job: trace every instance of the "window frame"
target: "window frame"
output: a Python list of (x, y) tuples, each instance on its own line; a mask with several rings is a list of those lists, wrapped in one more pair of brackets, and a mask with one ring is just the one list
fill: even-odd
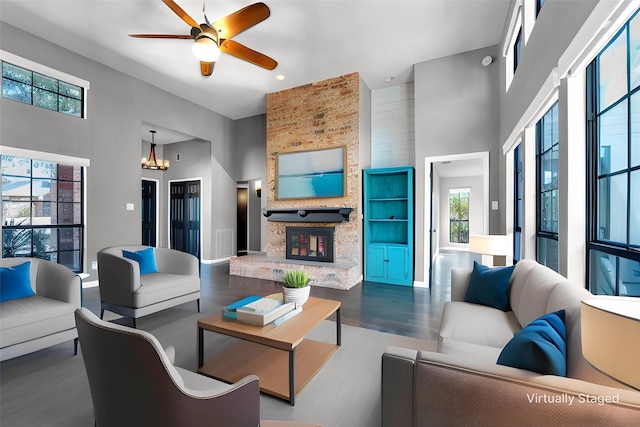
[[(7, 256), (32, 257), (37, 257), (50, 260), (46, 255), (55, 253), (55, 262), (65, 265), (74, 272), (79, 273), (83, 272), (84, 254), (85, 224), (85, 167), (76, 164), (72, 165), (52, 161), (1, 153), (0, 158), (0, 164), (3, 160), (4, 156), (22, 158), (30, 161), (29, 176), (10, 174), (1, 174), (1, 178), (9, 177), (29, 179), (29, 188), (30, 220), (28, 224), (5, 224), (4, 217), (2, 223), (3, 241), (2, 256), (5, 257), (5, 231), (26, 231), (30, 236), (30, 250), (28, 254), (12, 255)], [(80, 222), (49, 224), (33, 224), (34, 212), (33, 208), (34, 200), (34, 181), (56, 181), (56, 198), (48, 200), (56, 204), (57, 215), (59, 215), (61, 204), (78, 204), (80, 212)], [(34, 241), (33, 236), (35, 230), (56, 230), (56, 249), (39, 253), (34, 250)], [(60, 191), (58, 191), (61, 183), (79, 183), (79, 201), (60, 201)], [(60, 230), (77, 230), (79, 242), (77, 249), (60, 249)], [(54, 164), (56, 168), (56, 178), (51, 178), (34, 176), (33, 162), (41, 162)], [(78, 167), (80, 176), (78, 180), (60, 179), (60, 166), (69, 167)], [(77, 261), (77, 267), (64, 262), (64, 258), (61, 253), (78, 253), (73, 259)], [(4, 207), (5, 199), (3, 193), (2, 202)]]
[(555, 111), (557, 119), (555, 123), (559, 123), (558, 101), (555, 101), (536, 124), (536, 258), (538, 262), (545, 265), (553, 270), (558, 271), (559, 265), (559, 253), (554, 264), (549, 264), (545, 258), (544, 263), (541, 257), (541, 240), (547, 240), (556, 241), (556, 248), (558, 244), (559, 228), (559, 212), (557, 209), (555, 221), (558, 229), (557, 231), (547, 230), (542, 228), (543, 206), (543, 192), (549, 192), (556, 191), (556, 199), (557, 206), (559, 209), (559, 199), (558, 194), (560, 186), (558, 182), (554, 188), (543, 191), (542, 182), (544, 178), (542, 175), (543, 168), (542, 167), (543, 158), (546, 153), (552, 153), (555, 147), (559, 147), (559, 141), (552, 141), (548, 149), (543, 150), (544, 138), (544, 126), (548, 116)]
[[(23, 103), (63, 114), (74, 117), (84, 118), (85, 106), (85, 91), (83, 87), (56, 78), (7, 61), (0, 61), (0, 65), (2, 69), (2, 96), (3, 98)], [(13, 97), (5, 96), (5, 83), (12, 82), (15, 84), (27, 86), (30, 94), (29, 102)], [(30, 82), (21, 81), (9, 75), (5, 75), (5, 65), (17, 68), (31, 75)], [(55, 109), (39, 104), (36, 95), (40, 91), (55, 96)], [(61, 101), (64, 99), (79, 102), (78, 114), (74, 114), (61, 110)], [(56, 89), (55, 91), (51, 89), (37, 84), (36, 79), (37, 76), (54, 81)], [(78, 97), (63, 93), (62, 85), (67, 85), (76, 87), (80, 90)]]
[(514, 176), (513, 174), (514, 183), (513, 192), (514, 196), (513, 239), (513, 262), (516, 263), (522, 259), (524, 226), (523, 221), (525, 213), (524, 210), (524, 148), (520, 142), (513, 150), (514, 168)]
[(515, 74), (520, 63), (523, 44), (523, 29), (522, 24), (517, 33), (513, 46), (513, 73)]
[[(590, 291), (596, 294), (600, 294), (599, 284), (596, 278), (598, 265), (594, 265), (594, 258), (600, 253), (615, 258), (614, 273), (614, 282), (612, 286), (613, 295), (621, 295), (622, 272), (621, 261), (640, 262), (640, 243), (634, 245), (630, 240), (630, 227), (632, 211), (631, 202), (631, 177), (633, 172), (640, 173), (640, 164), (633, 166), (631, 162), (632, 136), (632, 105), (631, 100), (634, 95), (640, 96), (640, 85), (631, 89), (630, 56), (630, 24), (635, 18), (640, 19), (639, 12), (635, 12), (612, 37), (597, 54), (593, 60), (586, 68), (586, 106), (587, 130), (586, 134), (587, 172), (587, 225), (586, 248), (586, 267), (587, 283)], [(625, 242), (602, 238), (598, 230), (600, 221), (599, 214), (598, 185), (601, 178), (614, 176), (626, 174), (626, 223)], [(627, 121), (626, 126), (627, 148), (627, 167), (611, 172), (601, 172), (599, 168), (600, 160), (600, 129), (599, 118), (604, 114), (626, 102)], [(625, 93), (600, 111), (600, 97), (599, 86), (600, 72), (599, 68), (601, 56), (610, 46), (614, 44), (623, 33), (626, 34), (626, 88)]]
[[(469, 230), (470, 210), (471, 188), (450, 188), (448, 196), (449, 215), (448, 213), (449, 221), (449, 243), (465, 244), (469, 244)], [(457, 219), (452, 218), (452, 208), (451, 204), (452, 200), (452, 194), (467, 194), (467, 215), (466, 219), (459, 218)], [(452, 223), (457, 223), (462, 224), (466, 223), (467, 235), (466, 241), (460, 239), (461, 232), (458, 232), (458, 241), (451, 241)]]

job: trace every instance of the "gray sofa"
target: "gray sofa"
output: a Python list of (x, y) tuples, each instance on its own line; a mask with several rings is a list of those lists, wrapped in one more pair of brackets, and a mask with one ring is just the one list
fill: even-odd
[(158, 272), (140, 275), (140, 264), (123, 256), (123, 250), (134, 252), (148, 248), (148, 246), (134, 245), (108, 247), (99, 251), (97, 255), (100, 298), (101, 302), (101, 318), (106, 310), (113, 312), (132, 319), (135, 328), (136, 319), (177, 305), (196, 300), (198, 312), (200, 312), (200, 270), (199, 260), (191, 254), (167, 248), (154, 248)]
[(74, 352), (77, 352), (77, 333), (74, 316), (74, 312), (81, 307), (81, 278), (65, 266), (38, 258), (0, 258), (0, 267), (11, 267), (30, 261), (30, 272), (31, 286), (36, 295), (0, 302), (0, 361), (10, 359), (68, 341), (74, 341)]
[[(463, 302), (472, 270), (456, 269), (452, 271), (451, 301), (444, 304), (437, 352), (427, 352), (389, 346), (382, 358), (382, 410), (383, 426), (393, 427), (439, 425), (537, 425), (637, 425), (640, 421), (640, 392), (628, 388), (597, 371), (583, 357), (581, 347), (580, 301), (594, 296), (580, 286), (569, 282), (559, 274), (531, 260), (522, 260), (517, 264), (511, 277), (509, 299), (512, 311), (504, 312), (495, 308)], [(548, 375), (496, 364), (500, 351), (518, 331), (539, 316), (565, 309), (567, 336), (567, 377)]]

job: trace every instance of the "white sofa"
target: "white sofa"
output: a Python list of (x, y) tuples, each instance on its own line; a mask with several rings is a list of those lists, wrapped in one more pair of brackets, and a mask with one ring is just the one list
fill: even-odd
[(154, 248), (155, 255), (158, 272), (141, 275), (139, 263), (123, 256), (123, 250), (134, 252), (150, 248), (142, 245), (111, 246), (101, 250), (97, 253), (99, 285), (101, 304), (101, 319), (105, 310), (113, 312), (132, 319), (135, 328), (137, 318), (163, 310), (177, 305), (196, 300), (198, 312), (200, 312), (200, 267), (199, 260), (191, 254), (167, 248)]
[[(382, 358), (382, 406), (383, 426), (395, 427), (437, 425), (534, 425), (538, 426), (551, 425), (640, 425), (640, 392), (628, 388), (597, 371), (583, 357), (581, 347), (580, 301), (593, 296), (587, 290), (534, 261), (522, 260), (516, 266), (511, 277), (509, 299), (511, 310), (505, 312), (492, 307), (464, 302), (471, 273), (468, 269), (453, 269), (452, 274), (451, 302), (445, 303), (441, 320), (437, 352), (425, 352), (405, 348), (389, 347)], [(521, 369), (496, 364), (500, 352), (513, 336), (537, 317), (564, 309), (567, 340), (567, 377), (544, 375)]]
[(36, 295), (28, 297), (8, 300), (0, 303), (0, 361), (10, 359), (68, 341), (74, 340), (74, 353), (77, 353), (77, 333), (74, 316), (75, 310), (80, 308), (82, 287), (80, 277), (63, 265), (37, 258), (0, 258), (0, 267), (11, 267), (31, 261), (30, 270), (31, 286)]

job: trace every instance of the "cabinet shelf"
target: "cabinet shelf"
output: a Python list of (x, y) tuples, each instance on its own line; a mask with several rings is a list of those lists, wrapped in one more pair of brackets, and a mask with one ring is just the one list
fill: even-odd
[(399, 285), (412, 286), (413, 282), (413, 217), (414, 213), (413, 202), (413, 167), (399, 167), (397, 168), (371, 169), (365, 170), (363, 183), (364, 195), (365, 280)]
[(390, 197), (388, 198), (373, 198), (368, 200), (371, 202), (382, 202), (401, 201), (408, 201), (408, 198), (406, 197)]

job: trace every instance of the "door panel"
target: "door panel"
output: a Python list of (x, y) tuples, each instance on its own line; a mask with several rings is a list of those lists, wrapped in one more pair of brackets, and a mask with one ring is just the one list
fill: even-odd
[(367, 249), (366, 255), (366, 259), (367, 279), (372, 280), (376, 278), (380, 278), (381, 279), (386, 277), (385, 246), (369, 245)]
[(172, 182), (170, 189), (170, 240), (171, 248), (192, 254), (200, 259), (200, 181), (190, 181), (186, 182)]
[(141, 245), (156, 246), (156, 234), (157, 224), (156, 220), (157, 216), (156, 209), (156, 200), (157, 194), (155, 181), (146, 180), (142, 180), (142, 206), (141, 210), (142, 222), (142, 228)]
[(407, 265), (408, 257), (408, 251), (406, 247), (388, 246), (387, 249), (387, 277), (391, 280), (406, 280), (408, 273)]

